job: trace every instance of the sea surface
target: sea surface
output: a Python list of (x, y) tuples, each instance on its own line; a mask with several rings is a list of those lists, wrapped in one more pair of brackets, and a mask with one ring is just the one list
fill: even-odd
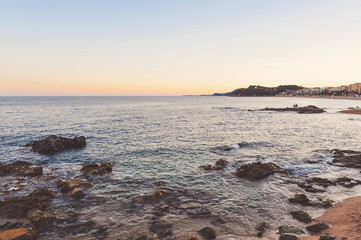
[[(360, 101), (344, 100), (282, 97), (212, 97), (187, 96), (183, 97), (0, 97), (0, 164), (10, 163), (18, 160), (29, 161), (44, 167), (44, 175), (49, 177), (49, 181), (29, 179), (24, 190), (13, 192), (11, 196), (22, 195), (40, 186), (56, 189), (56, 179), (80, 176), (80, 168), (84, 163), (110, 161), (114, 163), (113, 172), (108, 175), (93, 177), (94, 187), (86, 192), (87, 196), (78, 207), (74, 201), (57, 195), (49, 211), (59, 214), (74, 209), (81, 212), (83, 221), (92, 220), (98, 227), (105, 226), (107, 233), (104, 239), (134, 239), (140, 235), (150, 233), (149, 228), (156, 218), (161, 222), (173, 224), (173, 236), (188, 233), (193, 233), (206, 226), (215, 227), (220, 239), (247, 239), (243, 236), (255, 234), (254, 226), (259, 222), (268, 222), (275, 228), (286, 223), (303, 226), (291, 218), (289, 211), (297, 209), (306, 210), (314, 215), (321, 214), (320, 210), (292, 205), (286, 200), (295, 193), (304, 193), (303, 189), (286, 182), (318, 176), (331, 179), (346, 176), (361, 180), (358, 170), (342, 168), (330, 165), (332, 149), (346, 149), (359, 150), (361, 141), (361, 115), (339, 114), (338, 110), (361, 106)], [(152, 193), (160, 189), (153, 184), (162, 180), (165, 189), (175, 192), (180, 203), (198, 203), (212, 215), (201, 218), (190, 217), (189, 212), (194, 210), (171, 210), (168, 214), (158, 217), (154, 215), (156, 204), (132, 205), (132, 199), (137, 196)], [(31, 152), (24, 144), (42, 139), (49, 135), (60, 135), (66, 137), (85, 135), (88, 145), (83, 149), (64, 152), (53, 156), (46, 156)], [(233, 174), (238, 166), (255, 161), (272, 162), (291, 172), (287, 175), (276, 174), (260, 181), (250, 181), (238, 178)], [(286, 112), (253, 111), (267, 107), (292, 107), (294, 103), (300, 106), (313, 105), (323, 108), (328, 112), (321, 114), (302, 114)], [(314, 197), (327, 198), (337, 201), (361, 193), (360, 188), (329, 187), (325, 193), (309, 194)], [(63, 236), (56, 232), (42, 234), (39, 239), (96, 239), (93, 234), (84, 232)], [(214, 163), (222, 157), (230, 163), (226, 169), (218, 171), (204, 171), (201, 166)], [(212, 224), (217, 217), (223, 219), (226, 223)], [(232, 151), (223, 151), (221, 146), (230, 146)], [(97, 202), (92, 199), (103, 199)]]

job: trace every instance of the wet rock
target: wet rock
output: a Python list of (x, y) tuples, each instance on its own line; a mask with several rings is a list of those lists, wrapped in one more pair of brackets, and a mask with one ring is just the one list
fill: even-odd
[(219, 226), (228, 223), (226, 221), (221, 218), (217, 218), (213, 220), (212, 219), (211, 224), (215, 226)]
[(22, 196), (10, 198), (6, 198), (2, 201), (0, 201), (0, 218), (26, 218), (29, 211), (36, 209), (44, 210), (49, 206), (52, 199), (56, 194), (56, 192), (50, 190), (44, 189), (40, 189), (34, 191), (27, 196)]
[(69, 138), (61, 137), (55, 135), (51, 135), (40, 141), (35, 141), (32, 143), (27, 144), (26, 146), (31, 146), (31, 150), (38, 153), (48, 155), (53, 155), (60, 152), (72, 149), (77, 149), (85, 147), (86, 143), (86, 140), (84, 136), (74, 137), (73, 139)]
[(158, 181), (153, 184), (157, 187), (163, 187), (164, 186), (164, 182), (160, 181)]
[(313, 193), (316, 193), (325, 192), (326, 190), (318, 188), (315, 188), (313, 185), (305, 183), (298, 183), (297, 185), (300, 187), (305, 189), (305, 191)]
[(83, 190), (87, 188), (91, 188), (94, 184), (91, 182), (87, 180), (80, 178), (74, 178), (66, 181), (64, 180), (60, 180), (57, 182), (57, 186), (61, 188), (60, 191), (67, 196), (73, 198), (81, 198), (85, 196), (85, 194)]
[(139, 196), (135, 198), (132, 200), (133, 202), (138, 204), (143, 203), (155, 203), (160, 201), (164, 199), (167, 195), (167, 193), (162, 191), (157, 191), (150, 195), (145, 195)]
[(302, 205), (306, 205), (306, 206), (310, 204), (310, 200), (308, 198), (305, 194), (295, 194), (294, 197), (289, 199), (289, 202), (293, 203), (297, 203)]
[(38, 176), (43, 174), (43, 168), (38, 166), (37, 167), (32, 164), (28, 162), (22, 161), (17, 161), (15, 162), (10, 164), (4, 165), (0, 164), (0, 175), (1, 177), (6, 176), (29, 176), (33, 177)]
[(204, 170), (220, 170), (225, 168), (228, 164), (228, 162), (226, 160), (222, 159), (218, 160), (215, 164), (216, 165), (211, 166), (213, 165), (201, 166)]
[(321, 186), (325, 188), (330, 186), (334, 186), (337, 184), (334, 181), (323, 178), (318, 177), (314, 177), (312, 178), (307, 180), (308, 184), (309, 183), (315, 184)]
[(268, 223), (264, 222), (260, 222), (262, 223), (258, 223), (255, 227), (256, 230), (260, 232), (257, 233), (257, 237), (261, 238), (263, 235), (267, 230), (268, 229), (272, 228), (271, 227)]
[(38, 232), (42, 232), (48, 229), (53, 223), (57, 218), (56, 216), (42, 211), (38, 209), (34, 209), (27, 213), (27, 217), (30, 221), (34, 227)]
[(66, 235), (72, 235), (83, 234), (88, 233), (94, 229), (96, 225), (94, 221), (90, 220), (86, 220), (88, 221), (83, 221), (71, 223), (63, 225), (58, 225), (57, 227), (58, 231), (65, 233), (64, 239)]
[(295, 194), (294, 197), (289, 199), (289, 202), (296, 204), (299, 204), (305, 206), (312, 206), (322, 208), (326, 208), (331, 207), (333, 203), (332, 201), (327, 199), (328, 200), (319, 199), (316, 201), (312, 201), (304, 194)]
[(318, 233), (329, 228), (330, 226), (326, 223), (324, 222), (320, 222), (313, 225), (309, 226), (306, 227), (306, 228), (309, 232), (314, 233)]
[(158, 211), (165, 212), (169, 210), (169, 205), (165, 204), (163, 205), (162, 205), (157, 209), (160, 210)]
[(157, 223), (150, 226), (149, 229), (151, 232), (156, 233), (159, 238), (164, 238), (173, 235), (172, 229), (173, 225), (174, 224), (162, 223)]
[(246, 178), (250, 180), (259, 180), (267, 177), (273, 174), (281, 171), (280, 167), (273, 163), (265, 163), (257, 162), (255, 163), (247, 164), (242, 166), (238, 168), (235, 174), (236, 176)]
[(207, 240), (210, 239), (216, 239), (216, 233), (215, 229), (208, 227), (206, 227), (198, 231), (198, 232), (203, 238)]
[(279, 227), (279, 233), (282, 234), (288, 233), (297, 234), (305, 234), (305, 232), (303, 230), (293, 226), (284, 225)]
[(178, 207), (178, 209), (186, 210), (191, 209), (201, 208), (202, 206), (201, 204), (197, 203), (190, 203), (186, 204), (180, 204)]
[(312, 219), (311, 216), (307, 213), (303, 211), (292, 211), (291, 214), (293, 217), (294, 218), (300, 221), (300, 222), (309, 223), (313, 220)]
[(309, 105), (304, 107), (282, 108), (271, 108), (259, 109), (262, 111), (275, 111), (284, 112), (288, 111), (300, 113), (321, 113), (325, 112), (325, 110), (317, 107), (313, 105)]
[(352, 179), (347, 177), (342, 177), (337, 179), (336, 178), (335, 183), (336, 183), (344, 187), (351, 188), (357, 185), (361, 184), (361, 181)]
[(333, 234), (329, 233), (323, 233), (322, 235), (321, 233), (319, 240), (335, 240), (336, 238)]
[(34, 231), (30, 228), (21, 228), (17, 229), (11, 229), (6, 231), (0, 232), (0, 239), (3, 240), (36, 240), (36, 236)]
[(281, 237), (280, 235), (279, 240), (302, 240), (302, 237), (296, 234), (290, 233), (283, 233), (285, 234), (281, 234)]
[(137, 240), (159, 240), (158, 236), (155, 234), (153, 235), (144, 235), (136, 239)]
[(331, 151), (332, 153), (333, 161), (329, 164), (343, 167), (354, 168), (361, 168), (361, 152), (350, 150), (341, 150), (335, 149)]
[(192, 236), (179, 236), (174, 238), (173, 240), (201, 240), (201, 239), (194, 235), (190, 235)]
[(91, 174), (98, 175), (108, 173), (112, 171), (112, 163), (110, 162), (106, 162), (102, 163), (88, 163), (84, 165), (81, 169), (81, 171), (85, 174)]
[(187, 213), (188, 217), (193, 218), (206, 218), (210, 217), (212, 212), (210, 212), (212, 211), (206, 208), (202, 208), (194, 211), (190, 211)]

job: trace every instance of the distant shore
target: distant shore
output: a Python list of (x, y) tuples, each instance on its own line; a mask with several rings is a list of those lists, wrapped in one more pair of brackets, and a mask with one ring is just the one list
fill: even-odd
[(353, 100), (361, 100), (361, 96), (357, 97), (349, 96), (276, 96), (279, 97), (284, 97), (301, 98), (309, 98), (326, 99), (336, 99)]

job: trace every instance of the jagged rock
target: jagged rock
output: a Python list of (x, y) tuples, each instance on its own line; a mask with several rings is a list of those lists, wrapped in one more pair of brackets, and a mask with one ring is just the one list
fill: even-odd
[(6, 198), (2, 201), (0, 201), (0, 218), (23, 218), (27, 217), (27, 213), (32, 210), (37, 209), (44, 210), (49, 206), (52, 199), (56, 194), (57, 192), (46, 189), (40, 189), (34, 191), (27, 196), (22, 196), (10, 198)]
[(282, 108), (271, 108), (259, 109), (262, 111), (275, 111), (284, 112), (288, 111), (300, 113), (321, 113), (325, 112), (325, 110), (317, 107), (313, 105), (309, 105), (304, 107)]
[(133, 202), (138, 204), (143, 203), (155, 203), (161, 201), (167, 195), (166, 192), (161, 191), (157, 191), (150, 195), (145, 195), (139, 196), (135, 198), (132, 200)]
[(293, 217), (294, 218), (300, 221), (301, 222), (308, 223), (312, 221), (312, 220), (311, 216), (307, 213), (303, 211), (292, 211), (291, 214)]
[(332, 153), (333, 160), (332, 161), (330, 164), (343, 167), (356, 168), (361, 168), (361, 152), (350, 150), (341, 150), (335, 149), (331, 151)]
[(336, 240), (336, 238), (333, 234), (329, 233), (323, 233), (322, 235), (321, 233), (319, 240)]
[(87, 180), (80, 178), (76, 178), (65, 181), (66, 180), (60, 180), (57, 182), (57, 186), (61, 188), (60, 191), (64, 194), (69, 197), (76, 198), (81, 198), (85, 196), (85, 194), (83, 190), (87, 188), (91, 188), (94, 184), (91, 182)]
[(48, 227), (52, 225), (53, 223), (57, 218), (56, 216), (42, 211), (38, 209), (34, 209), (27, 213), (27, 217), (30, 221), (37, 231), (42, 232), (49, 228)]
[(305, 234), (305, 232), (303, 230), (293, 226), (284, 225), (279, 227), (279, 233), (282, 234), (288, 233), (297, 234)]
[(305, 228), (309, 231), (313, 233), (318, 233), (329, 228), (330, 226), (326, 223), (324, 222), (320, 222), (313, 225), (309, 226), (308, 226)]
[(336, 183), (344, 187), (350, 188), (357, 185), (361, 184), (361, 181), (353, 179), (346, 177), (342, 177), (337, 179), (336, 178), (335, 183)]
[(1, 177), (6, 176), (32, 176), (30, 177), (38, 176), (43, 174), (43, 168), (38, 166), (39, 167), (34, 167), (31, 163), (23, 161), (17, 161), (15, 162), (10, 164), (4, 165), (0, 164), (0, 175)]
[(0, 233), (0, 239), (3, 240), (36, 240), (36, 236), (34, 231), (30, 228), (21, 228), (17, 229), (12, 229), (1, 232)]
[(290, 233), (283, 233), (285, 234), (281, 234), (281, 237), (280, 235), (279, 240), (302, 240), (302, 237), (296, 234)]
[(51, 135), (42, 140), (36, 141), (32, 142), (34, 143), (29, 143), (25, 146), (31, 146), (31, 150), (38, 153), (48, 155), (53, 155), (60, 152), (72, 149), (77, 149), (85, 147), (86, 143), (86, 140), (84, 136), (74, 137), (73, 139), (69, 138), (61, 137), (55, 135)]
[(108, 173), (112, 171), (112, 163), (110, 162), (106, 162), (104, 163), (88, 163), (84, 165), (81, 169), (81, 171), (85, 174), (103, 174)]
[(207, 240), (216, 239), (216, 233), (215, 229), (208, 227), (206, 227), (198, 231), (198, 232), (203, 238)]
[(239, 177), (243, 177), (248, 179), (251, 180), (259, 180), (267, 177), (273, 174), (281, 171), (280, 167), (273, 163), (267, 163), (255, 162), (257, 163), (253, 163), (244, 165), (237, 169), (235, 175)]
[(226, 160), (222, 159), (221, 159), (217, 161), (214, 166), (210, 165), (204, 166), (200, 166), (205, 170), (220, 170), (225, 168), (228, 164), (228, 162)]
[(289, 202), (296, 204), (299, 204), (305, 206), (312, 206), (322, 208), (327, 208), (332, 206), (333, 202), (330, 200), (317, 199), (319, 200), (317, 201), (312, 201), (304, 194), (295, 194), (294, 197), (289, 199)]

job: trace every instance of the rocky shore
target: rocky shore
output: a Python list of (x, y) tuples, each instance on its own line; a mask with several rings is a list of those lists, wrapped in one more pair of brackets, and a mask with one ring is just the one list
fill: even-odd
[[(1, 192), (5, 197), (0, 200), (0, 240), (32, 240), (51, 232), (55, 233), (58, 238), (79, 234), (84, 234), (89, 239), (108, 239), (109, 226), (99, 225), (93, 221), (82, 219), (81, 210), (86, 208), (90, 205), (104, 204), (108, 199), (89, 197), (92, 190), (97, 184), (94, 180), (99, 176), (108, 176), (110, 181), (114, 165), (110, 162), (93, 162), (82, 164), (77, 173), (65, 179), (51, 173), (44, 175), (45, 166), (37, 165), (22, 160), (7, 164), (0, 164), (0, 176), (3, 182)], [(231, 239), (242, 239), (319, 240), (332, 240), (336, 238), (359, 239), (361, 235), (357, 230), (358, 226), (361, 222), (359, 215), (361, 203), (361, 197), (348, 199), (341, 203), (337, 203), (333, 209), (334, 202), (328, 199), (318, 197), (313, 194), (325, 192), (328, 188), (338, 186), (346, 188), (351, 188), (361, 184), (361, 180), (351, 178), (344, 176), (332, 179), (316, 177), (301, 179), (294, 179), (291, 171), (273, 163), (260, 161), (238, 165), (221, 158), (212, 165), (201, 166), (200, 170), (212, 174), (223, 172), (229, 167), (237, 166), (230, 177), (241, 181), (260, 182), (279, 176), (284, 180), (284, 184), (295, 186), (298, 190), (288, 199), (283, 199), (294, 206), (295, 210), (285, 213), (300, 223), (296, 226), (287, 224), (281, 225), (276, 225), (272, 222), (260, 222), (253, 227), (252, 234), (246, 236), (242, 235), (237, 236)], [(147, 209), (152, 209), (152, 216), (149, 220), (148, 234), (141, 233), (137, 236), (131, 235), (126, 239), (141, 240), (173, 239), (178, 240), (225, 239), (217, 230), (226, 228), (228, 222), (222, 216), (214, 214), (207, 206), (207, 202), (198, 200), (197, 196), (184, 189), (167, 186), (163, 181), (154, 182), (153, 187), (147, 193), (130, 198), (127, 204), (129, 212), (136, 214)], [(67, 150), (78, 149), (85, 147), (85, 137), (66, 138), (53, 135), (43, 140), (37, 141), (26, 145), (31, 147), (31, 151), (39, 154), (50, 155), (57, 154)], [(348, 150), (339, 150), (335, 149), (330, 151), (333, 160), (327, 163), (337, 167), (357, 169), (361, 168), (361, 152)], [(198, 220), (209, 219), (209, 226), (193, 226), (198, 229), (182, 234), (174, 233), (174, 223), (165, 219), (169, 215), (186, 215), (189, 219)], [(26, 194), (16, 194), (26, 188), (27, 181), (36, 179), (39, 187), (34, 185), (34, 189)], [(324, 215), (315, 219), (308, 213), (307, 209), (326, 209)], [(40, 187), (42, 182), (51, 179), (51, 183), (48, 188)], [(63, 211), (63, 204), (69, 204), (73, 207)], [(232, 151), (226, 148), (219, 148), (220, 151)], [(63, 203), (55, 206), (54, 201)], [(106, 177), (97, 181), (107, 181)], [(220, 177), (226, 177), (224, 172)]]

